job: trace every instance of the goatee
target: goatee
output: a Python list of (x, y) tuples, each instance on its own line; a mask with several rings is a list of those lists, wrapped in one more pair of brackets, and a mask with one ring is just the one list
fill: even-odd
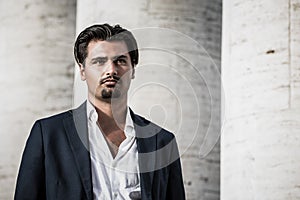
[(101, 91), (101, 95), (103, 99), (107, 99), (116, 98), (120, 97), (121, 94), (119, 90), (117, 89), (112, 90), (110, 89), (104, 89)]

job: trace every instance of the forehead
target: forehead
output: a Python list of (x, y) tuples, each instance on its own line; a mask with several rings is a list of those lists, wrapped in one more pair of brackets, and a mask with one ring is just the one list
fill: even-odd
[(110, 56), (123, 55), (127, 55), (128, 53), (128, 49), (126, 43), (123, 41), (105, 41), (97, 40), (93, 40), (89, 42), (87, 49), (88, 53), (88, 57), (94, 57), (99, 56), (103, 57)]

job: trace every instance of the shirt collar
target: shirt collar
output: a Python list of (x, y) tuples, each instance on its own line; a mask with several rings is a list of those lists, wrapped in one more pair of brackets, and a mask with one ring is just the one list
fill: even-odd
[(129, 107), (127, 106), (126, 120), (125, 123), (125, 129), (124, 131), (126, 136), (130, 136), (134, 137), (136, 136), (135, 133), (133, 121), (131, 116)]
[[(136, 137), (135, 136), (134, 126), (132, 118), (130, 114), (130, 110), (128, 106), (127, 105), (127, 110), (125, 123), (125, 127), (124, 131), (126, 136)], [(92, 122), (92, 123), (96, 123), (98, 119), (98, 115), (94, 106), (88, 99), (87, 101), (87, 116), (88, 120)]]
[(96, 123), (98, 119), (98, 115), (94, 106), (88, 99), (87, 102), (87, 116), (88, 120), (94, 123)]

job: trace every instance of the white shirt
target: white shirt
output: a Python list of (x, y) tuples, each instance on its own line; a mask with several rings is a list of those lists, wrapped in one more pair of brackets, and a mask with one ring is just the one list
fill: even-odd
[(140, 182), (138, 162), (138, 154), (135, 133), (132, 118), (131, 119), (129, 108), (127, 108), (125, 127), (124, 131), (126, 138), (120, 145), (115, 159), (112, 155), (106, 140), (97, 122), (98, 118), (98, 115), (93, 105), (87, 100), (87, 107), (88, 127), (90, 150), (91, 165), (92, 173), (93, 195), (95, 200), (130, 199), (129, 196), (130, 192), (135, 191), (141, 191), (140, 186)]

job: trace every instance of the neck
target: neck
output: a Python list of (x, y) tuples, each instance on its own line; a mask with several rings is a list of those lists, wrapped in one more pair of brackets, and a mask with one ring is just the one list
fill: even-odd
[(127, 109), (127, 97), (125, 98), (116, 99), (111, 101), (112, 100), (106, 101), (100, 100), (96, 98), (92, 97), (89, 96), (89, 100), (94, 106), (98, 114), (99, 118), (103, 119), (102, 120), (114, 122), (121, 125), (125, 124)]

